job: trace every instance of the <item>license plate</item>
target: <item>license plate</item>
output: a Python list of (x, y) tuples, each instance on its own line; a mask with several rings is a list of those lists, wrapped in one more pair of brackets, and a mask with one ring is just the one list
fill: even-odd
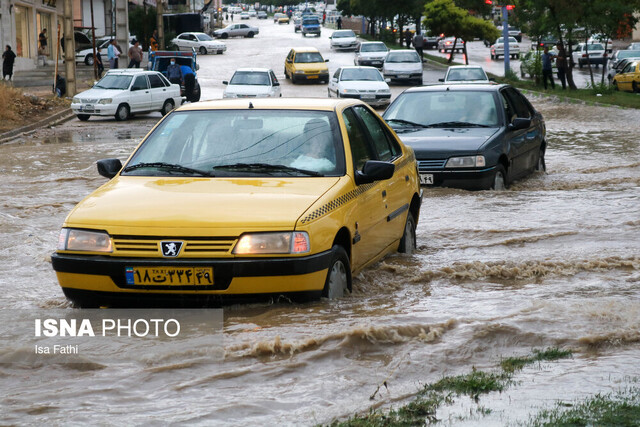
[(401, 79), (405, 78), (405, 79), (410, 77), (409, 75), (403, 74), (402, 75), (398, 75), (398, 78), (402, 78)]
[(126, 267), (125, 271), (126, 277), (126, 281), (128, 285), (153, 285), (176, 286), (190, 285), (201, 286), (213, 285), (213, 267)]
[(83, 111), (88, 112), (94, 112), (94, 106), (92, 105), (85, 105), (79, 110)]
[(316, 79), (320, 76), (314, 75), (311, 75), (306, 77), (309, 79)]
[(433, 185), (433, 174), (420, 174), (420, 183), (426, 185)]
[(362, 95), (361, 98), (364, 99), (375, 99), (375, 95)]

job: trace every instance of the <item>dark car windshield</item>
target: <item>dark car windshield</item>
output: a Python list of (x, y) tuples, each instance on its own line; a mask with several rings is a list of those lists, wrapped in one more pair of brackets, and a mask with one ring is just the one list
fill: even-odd
[(319, 25), (319, 20), (316, 18), (304, 18), (302, 24), (303, 25), (307, 26), (310, 25)]
[(324, 60), (319, 52), (302, 52), (296, 54), (294, 62), (297, 63), (313, 63), (324, 62)]
[(362, 52), (386, 52), (387, 48), (385, 44), (381, 43), (370, 43), (365, 44), (362, 44), (360, 50)]
[(123, 175), (170, 176), (229, 176), (234, 177), (277, 176), (281, 177), (342, 176), (345, 172), (344, 152), (337, 118), (334, 112), (292, 110), (254, 110), (207, 110), (175, 112), (165, 119), (143, 143), (123, 170)]
[(237, 71), (233, 76), (229, 84), (234, 85), (259, 85), (270, 86), (270, 79), (268, 73), (264, 72), (246, 71)]
[(413, 52), (390, 52), (387, 57), (386, 62), (391, 63), (409, 63), (420, 62), (420, 58), (418, 57), (417, 53)]
[[(412, 123), (422, 127), (437, 126), (444, 123), (468, 123), (472, 126), (498, 126), (498, 117), (495, 98), (493, 92), (477, 91), (446, 91), (417, 92), (407, 92), (400, 95), (387, 110), (383, 116), (394, 128), (412, 126), (407, 123)], [(465, 127), (461, 125), (456, 127)]]
[(120, 90), (128, 89), (132, 79), (132, 76), (124, 75), (120, 75), (108, 74), (100, 80), (94, 87), (102, 89), (122, 89)]
[(382, 76), (379, 71), (375, 69), (363, 68), (348, 68), (343, 70), (340, 80), (343, 81), (382, 81), (384, 80)]
[(450, 69), (447, 75), (446, 81), (474, 81), (481, 80), (485, 81), (488, 80), (486, 75), (483, 69), (479, 68), (462, 68), (460, 69)]

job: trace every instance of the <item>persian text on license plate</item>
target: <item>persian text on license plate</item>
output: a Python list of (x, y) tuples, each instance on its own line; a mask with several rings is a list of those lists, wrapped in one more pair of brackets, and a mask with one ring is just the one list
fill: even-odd
[(94, 112), (94, 106), (92, 105), (84, 105), (81, 109), (82, 111), (89, 112)]
[(314, 75), (310, 75), (306, 77), (309, 79), (316, 79), (320, 76)]
[(126, 267), (126, 281), (128, 285), (155, 285), (178, 286), (190, 285), (201, 286), (214, 285), (213, 272), (213, 267)]
[(433, 185), (434, 181), (433, 180), (433, 174), (420, 174), (420, 183), (424, 185)]
[(403, 74), (402, 75), (398, 75), (398, 78), (405, 79), (410, 77), (409, 75)]

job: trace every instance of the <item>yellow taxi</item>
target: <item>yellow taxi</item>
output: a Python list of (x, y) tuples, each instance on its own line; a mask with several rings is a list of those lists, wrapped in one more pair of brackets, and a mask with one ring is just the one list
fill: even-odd
[(622, 71), (614, 76), (612, 83), (616, 90), (638, 93), (640, 90), (640, 61), (631, 61), (624, 67)]
[(329, 72), (326, 63), (328, 61), (323, 58), (318, 49), (310, 47), (305, 47), (301, 48), (295, 48), (291, 49), (285, 60), (284, 71), (285, 77), (295, 83), (302, 81), (319, 81), (322, 83), (328, 83), (329, 77)]
[(277, 23), (280, 24), (289, 24), (290, 20), (288, 16), (286, 15), (279, 17)]
[(194, 301), (218, 302), (228, 297), (293, 296), (337, 298), (351, 288), (351, 276), (394, 251), (409, 253), (415, 248), (421, 196), (414, 150), (405, 146), (375, 111), (359, 100), (311, 99), (277, 99), (211, 101), (185, 105), (165, 116), (141, 142), (123, 166), (119, 159), (98, 160), (98, 173), (111, 179), (79, 203), (69, 214), (62, 227), (52, 265), (65, 295), (79, 306), (140, 304), (163, 299), (173, 305)]

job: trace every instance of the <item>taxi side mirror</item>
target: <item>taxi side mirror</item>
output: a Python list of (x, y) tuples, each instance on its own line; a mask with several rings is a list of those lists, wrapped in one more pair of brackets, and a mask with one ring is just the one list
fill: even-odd
[(508, 125), (509, 130), (520, 130), (529, 128), (531, 125), (531, 119), (529, 118), (515, 118), (509, 126)]
[(395, 166), (393, 163), (374, 160), (368, 160), (364, 165), (361, 171), (356, 171), (355, 181), (357, 185), (371, 183), (377, 181), (389, 179), (392, 177), (395, 171)]
[(120, 160), (115, 158), (111, 158), (109, 159), (105, 159), (97, 161), (97, 165), (98, 173), (102, 176), (110, 179), (114, 177), (122, 168), (122, 164)]

